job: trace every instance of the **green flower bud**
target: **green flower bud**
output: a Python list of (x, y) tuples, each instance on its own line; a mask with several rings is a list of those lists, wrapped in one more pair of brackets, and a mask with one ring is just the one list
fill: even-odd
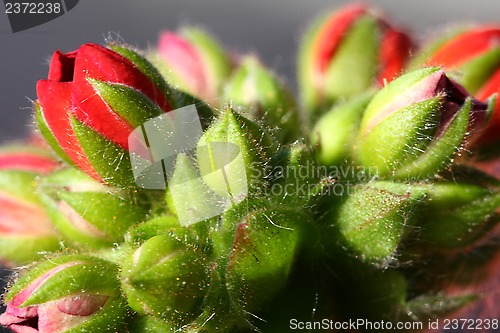
[(177, 217), (173, 215), (162, 215), (130, 228), (125, 235), (125, 241), (130, 245), (136, 247), (141, 245), (151, 238), (161, 235), (167, 235), (171, 236), (185, 244), (189, 244), (191, 246), (199, 247), (208, 250), (212, 244), (209, 236), (211, 225), (210, 223), (199, 223), (187, 226), (181, 226)]
[(408, 73), (390, 83), (375, 96), (368, 106), (363, 117), (359, 139), (358, 158), (362, 165), (377, 168), (380, 176), (390, 176), (401, 179), (412, 178), (426, 178), (434, 175), (452, 162), (452, 158), (459, 150), (464, 139), (472, 114), (476, 117), (484, 117), (486, 105), (466, 97), (463, 89), (449, 80), (443, 72), (437, 68), (426, 68)]
[(318, 159), (322, 164), (329, 165), (338, 165), (343, 163), (347, 160), (352, 160), (354, 155), (353, 148), (356, 143), (363, 114), (373, 95), (371, 93), (360, 96), (340, 105), (335, 106), (318, 120), (310, 135), (310, 140), (313, 145), (317, 145), (318, 155)]
[(425, 195), (425, 191), (410, 185), (388, 182), (373, 182), (365, 185), (360, 185), (350, 190), (352, 192), (341, 205), (335, 217), (335, 221), (332, 227), (337, 228), (342, 240), (342, 244), (358, 258), (365, 262), (379, 266), (385, 267), (397, 259), (397, 252), (404, 235), (412, 213)]
[(125, 292), (130, 307), (139, 313), (163, 318), (174, 323), (187, 324), (200, 310), (199, 306), (205, 295), (208, 286), (207, 269), (208, 262), (201, 249), (184, 243), (171, 235), (160, 235), (147, 240), (122, 263), (121, 277), (122, 287)]
[(437, 183), (429, 185), (428, 196), (428, 201), (421, 217), (423, 223), (421, 233), (422, 240), (439, 247), (451, 248), (464, 246), (469, 244), (483, 235), (500, 220), (500, 217), (495, 212), (500, 206), (500, 192), (496, 190), (491, 190), (484, 187), (472, 184), (455, 183)]
[(299, 118), (297, 110), (290, 95), (278, 80), (260, 64), (256, 58), (252, 57), (246, 57), (241, 62), (240, 66), (235, 72), (225, 88), (225, 101), (230, 103), (244, 116), (256, 121), (261, 121), (280, 142), (290, 142), (296, 139), (299, 131)]
[(225, 284), (230, 295), (244, 311), (257, 311), (266, 303), (270, 301), (287, 283), (287, 279), (305, 235), (306, 227), (311, 219), (303, 209), (284, 209), (266, 207), (270, 204), (257, 204), (253, 207), (242, 205), (235, 210), (228, 211), (223, 217), (223, 223), (219, 237), (214, 237), (216, 253), (220, 253), (221, 261), (217, 264), (224, 270)]
[(181, 229), (182, 230), (186, 228), (181, 228), (178, 220), (176, 216), (170, 215), (162, 216), (156, 217), (143, 223), (133, 226), (129, 229), (125, 235), (125, 241), (130, 244), (135, 244), (139, 245), (143, 243), (149, 239), (156, 236), (170, 233), (175, 230)]
[(223, 198), (229, 197), (232, 202), (236, 203), (240, 202), (250, 193), (256, 192), (265, 182), (265, 166), (274, 150), (274, 144), (266, 132), (253, 122), (245, 118), (228, 107), (203, 135), (198, 143), (197, 156), (200, 173), (204, 181), (210, 189)]
[(123, 235), (129, 227), (146, 219), (148, 212), (149, 204), (142, 199), (139, 193), (133, 191), (119, 190), (108, 187), (94, 180), (85, 174), (75, 169), (67, 169), (56, 173), (42, 180), (39, 187), (42, 193), (42, 198), (48, 212), (57, 228), (69, 242), (79, 248), (90, 248), (94, 249), (111, 246), (115, 243), (123, 241)]
[[(222, 192), (222, 188), (216, 193), (207, 187), (195, 166), (196, 161), (192, 161), (186, 154), (178, 154), (173, 173), (169, 180), (166, 200), (171, 211), (175, 213), (181, 225), (186, 226), (205, 220), (220, 214), (234, 203), (231, 191), (245, 195), (247, 190), (245, 182), (228, 182), (226, 193)], [(212, 151), (208, 152), (200, 149), (206, 158)], [(244, 172), (244, 167), (241, 163), (241, 171)], [(218, 156), (217, 152), (213, 152), (214, 156)], [(201, 161), (203, 157), (198, 156)], [(222, 170), (226, 166), (222, 165)], [(241, 188), (236, 187), (241, 184)], [(243, 180), (247, 179), (243, 176)]]
[(116, 332), (122, 325), (126, 312), (125, 302), (119, 291), (119, 283), (116, 277), (118, 267), (106, 261), (92, 257), (76, 255), (53, 258), (35, 265), (11, 287), (5, 298), (7, 309), (0, 317), (0, 323), (17, 332), (24, 332), (34, 324), (38, 332)]

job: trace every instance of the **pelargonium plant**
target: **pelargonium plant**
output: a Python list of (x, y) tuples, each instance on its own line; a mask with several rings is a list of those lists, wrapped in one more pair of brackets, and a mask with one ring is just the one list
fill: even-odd
[(0, 323), (17, 333), (94, 332), (210, 332), (369, 331), (374, 329), (420, 331), (473, 328), (491, 332), (499, 331), (500, 287), (500, 107), (495, 98), (500, 91), (500, 25), (461, 27), (422, 45), (382, 15), (363, 5), (350, 5), (317, 20), (305, 34), (298, 53), (298, 98), (254, 55), (232, 55), (203, 30), (191, 27), (162, 33), (157, 48), (145, 52), (120, 43), (81, 45), (75, 52), (54, 52), (47, 78), (37, 81), (33, 112), (37, 130), (30, 139), (0, 149), (0, 261), (15, 272), (3, 298), (6, 307)]

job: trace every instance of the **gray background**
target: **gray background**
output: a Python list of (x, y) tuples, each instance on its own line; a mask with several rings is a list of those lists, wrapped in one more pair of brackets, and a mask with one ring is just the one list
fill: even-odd
[[(26, 31), (13, 34), (10, 30), (7, 18), (2, 9), (0, 20), (0, 142), (21, 138), (29, 132), (31, 121), (30, 99), (35, 99), (35, 82), (46, 76), (50, 57), (54, 50), (70, 51), (87, 42), (103, 42), (108, 35), (119, 36), (128, 43), (141, 47), (147, 47), (155, 44), (159, 31), (163, 29), (174, 29), (183, 24), (195, 24), (203, 26), (216, 35), (229, 48), (237, 52), (255, 52), (260, 54), (264, 63), (283, 76), (294, 86), (294, 71), (295, 53), (299, 39), (308, 22), (321, 12), (337, 7), (349, 1), (301, 0), (215, 0), (211, 1), (203, 0), (80, 0), (79, 4), (65, 15), (53, 21)], [(386, 11), (393, 17), (393, 21), (406, 27), (420, 36), (437, 27), (443, 27), (452, 22), (500, 22), (500, 0), (488, 0), (461, 1), (456, 0), (379, 0), (367, 2)]]
[[(302, 32), (313, 17), (327, 9), (334, 8), (349, 1), (301, 0), (211, 0), (80, 0), (79, 4), (71, 11), (57, 19), (35, 28), (14, 34), (10, 30), (7, 18), (2, 9), (0, 19), (0, 140), (18, 138), (29, 131), (27, 126), (31, 121), (30, 99), (35, 99), (35, 82), (47, 75), (47, 65), (53, 50), (71, 51), (86, 42), (103, 42), (106, 35), (119, 36), (129, 43), (142, 47), (155, 44), (159, 30), (172, 29), (187, 23), (198, 24), (213, 32), (227, 47), (240, 52), (254, 51), (259, 53), (266, 64), (286, 77), (293, 87), (295, 51)], [(455, 0), (378, 0), (368, 2), (389, 13), (396, 22), (419, 34), (447, 24), (450, 20), (462, 22), (500, 22), (500, 0), (488, 0), (463, 1)]]

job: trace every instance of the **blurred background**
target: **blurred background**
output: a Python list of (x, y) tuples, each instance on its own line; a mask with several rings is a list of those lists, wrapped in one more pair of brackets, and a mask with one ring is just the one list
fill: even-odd
[[(36, 99), (35, 88), (36, 81), (46, 76), (51, 55), (57, 49), (66, 52), (76, 49), (80, 44), (88, 42), (102, 43), (107, 38), (123, 40), (130, 44), (143, 48), (154, 47), (159, 31), (166, 29), (173, 30), (185, 24), (194, 24), (205, 28), (216, 36), (227, 48), (236, 52), (253, 52), (259, 54), (263, 62), (286, 80), (291, 88), (295, 88), (295, 62), (297, 46), (302, 34), (309, 22), (319, 14), (336, 8), (351, 1), (337, 0), (245, 0), (207, 0), (81, 0), (77, 6), (66, 14), (50, 22), (23, 32), (12, 33), (4, 9), (0, 16), (0, 142), (23, 138), (32, 128), (31, 111), (31, 100)], [(482, 0), (469, 1), (461, 0), (421, 0), (417, 1), (387, 0), (365, 1), (388, 14), (394, 23), (414, 33), (416, 37), (422, 39), (431, 31), (455, 23), (475, 23), (500, 22), (500, 1)]]

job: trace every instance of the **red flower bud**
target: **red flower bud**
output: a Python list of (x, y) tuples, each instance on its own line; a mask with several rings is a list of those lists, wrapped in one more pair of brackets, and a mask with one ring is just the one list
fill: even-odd
[(59, 164), (43, 150), (30, 147), (13, 146), (0, 151), (0, 260), (4, 265), (11, 266), (25, 264), (41, 257), (43, 252), (49, 252), (59, 250), (59, 237), (44, 209), (35, 190), (37, 176), (41, 174), (48, 174), (56, 168)]
[(158, 50), (152, 54), (153, 60), (168, 82), (186, 92), (203, 100), (210, 100), (219, 97), (223, 85), (228, 78), (231, 70), (231, 61), (225, 51), (211, 36), (200, 29), (194, 28), (185, 28), (176, 33), (166, 31), (161, 33), (158, 45)]
[(305, 101), (308, 106), (316, 107), (337, 98), (348, 97), (362, 92), (376, 82), (381, 85), (399, 75), (409, 56), (412, 43), (409, 37), (404, 33), (398, 30), (363, 5), (350, 5), (338, 11), (313, 28), (305, 39), (301, 54), (300, 63), (301, 71), (300, 76)]
[(122, 323), (125, 310), (123, 300), (117, 291), (119, 286), (117, 280), (113, 278), (114, 265), (95, 258), (79, 256), (54, 257), (52, 260), (39, 263), (13, 285), (6, 296), (6, 310), (0, 317), (0, 323), (15, 332), (22, 333), (103, 332), (117, 332), (119, 327)]
[(431, 55), (427, 61), (427, 65), (432, 66), (442, 65), (449, 69), (457, 68), (475, 58), (484, 54), (492, 49), (500, 47), (500, 27), (491, 27), (481, 27), (460, 33), (444, 43)]
[[(90, 175), (99, 180), (110, 179), (114, 184), (112, 170), (107, 169), (111, 163), (102, 163), (92, 160), (92, 156), (99, 155), (99, 159), (112, 159), (124, 157), (122, 151), (128, 150), (128, 137), (134, 129), (148, 119), (172, 109), (171, 104), (166, 95), (165, 86), (158, 83), (152, 75), (144, 70), (150, 64), (131, 50), (120, 47), (113, 47), (117, 51), (94, 44), (85, 44), (75, 51), (64, 54), (59, 51), (54, 52), (49, 71), (48, 79), (37, 81), (37, 91), (39, 107), (37, 118), (42, 133), (56, 151), (66, 160), (71, 162)], [(124, 167), (114, 165), (115, 169)], [(109, 149), (107, 153), (102, 150)]]
[[(426, 65), (441, 66), (456, 80), (461, 84), (472, 94), (481, 101), (485, 101), (494, 95), (500, 93), (500, 26), (483, 26), (470, 30), (461, 32), (444, 41), (440, 40), (432, 44), (421, 52), (424, 55), (431, 53), (430, 57), (427, 60)], [(500, 140), (500, 105), (496, 102), (496, 107), (490, 120), (478, 139), (477, 143), (481, 145), (490, 143)]]

